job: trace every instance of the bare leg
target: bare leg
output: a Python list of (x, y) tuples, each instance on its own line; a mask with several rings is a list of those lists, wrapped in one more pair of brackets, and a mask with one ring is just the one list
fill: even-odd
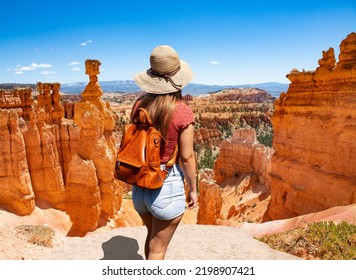
[(142, 219), (147, 229), (147, 234), (145, 244), (145, 255), (146, 259), (148, 259), (149, 251), (149, 243), (151, 239), (152, 229), (152, 222), (153, 218), (152, 214), (148, 213), (149, 214), (140, 214), (140, 216)]
[(147, 259), (152, 260), (163, 260), (165, 256), (167, 248), (176, 229), (183, 215), (181, 215), (171, 220), (160, 220), (152, 216), (152, 221), (151, 236), (149, 244), (149, 253)]

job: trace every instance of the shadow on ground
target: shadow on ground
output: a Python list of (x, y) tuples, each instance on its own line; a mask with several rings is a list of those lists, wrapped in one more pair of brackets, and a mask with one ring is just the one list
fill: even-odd
[(104, 253), (104, 257), (100, 260), (143, 260), (142, 256), (138, 254), (139, 247), (136, 239), (131, 238), (123, 236), (114, 236), (109, 240), (103, 243), (102, 248)]

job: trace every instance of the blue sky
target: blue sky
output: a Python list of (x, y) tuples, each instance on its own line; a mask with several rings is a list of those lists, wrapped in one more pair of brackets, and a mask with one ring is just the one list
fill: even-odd
[(20, 83), (55, 82), (63, 83), (88, 81), (85, 71), (84, 63), (86, 59), (98, 59), (102, 63), (99, 81), (122, 80), (132, 80), (134, 74), (149, 67), (149, 55), (156, 45), (167, 44), (176, 49), (182, 59), (189, 63), (196, 75), (194, 83), (225, 85), (271, 82), (290, 83), (286, 76), (293, 68), (309, 70), (314, 70), (323, 50), (333, 47), (337, 56), (340, 42), (351, 32), (356, 32), (356, 1), (339, 0), (335, 1), (252, 1), (224, 0), (212, 1), (208, 0), (152, 1), (107, 0), (67, 1), (26, 1), (9, 0), (1, 2), (0, 32), (0, 83), (16, 82)]

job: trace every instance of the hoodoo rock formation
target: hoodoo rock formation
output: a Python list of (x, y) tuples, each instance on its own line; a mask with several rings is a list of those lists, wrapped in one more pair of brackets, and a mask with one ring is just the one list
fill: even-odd
[(56, 124), (60, 125), (65, 113), (64, 107), (60, 103), (60, 92), (59, 94), (60, 87), (60, 83), (43, 83), (39, 82), (37, 85), (38, 94), (37, 99), (37, 108), (44, 108), (46, 115), (46, 120), (47, 124)]
[(271, 201), (268, 208), (268, 213), (271, 219), (282, 219), (320, 211), (333, 207), (352, 204), (356, 203), (356, 95), (356, 33), (351, 33), (341, 42), (339, 60), (336, 64), (333, 48), (323, 52), (323, 56), (319, 61), (319, 67), (314, 71), (304, 71), (292, 70), (288, 77), (291, 83), (287, 92), (282, 94), (275, 103), (275, 112), (272, 119), (274, 131), (273, 146), (275, 150), (275, 154), (272, 159), (271, 182)]
[(115, 138), (113, 134), (115, 119), (109, 104), (101, 100), (102, 91), (97, 81), (100, 62), (96, 60), (86, 60), (86, 72), (91, 80), (82, 95), (82, 99), (76, 103), (74, 120), (65, 119), (65, 109), (60, 103), (60, 83), (37, 83), (37, 102), (33, 101), (31, 88), (7, 90), (0, 90), (0, 143), (2, 147), (0, 155), (0, 207), (18, 215), (29, 215), (35, 210), (35, 204), (67, 211), (73, 224), (70, 235), (82, 235), (89, 231), (95, 230), (100, 224), (104, 224), (114, 217), (121, 207), (121, 189), (113, 175), (116, 156)]
[(216, 184), (215, 180), (213, 178), (213, 172), (210, 170), (206, 170), (200, 173), (199, 190), (199, 199), (198, 197), (199, 208), (197, 216), (197, 224), (215, 225), (220, 218), (220, 214), (222, 205), (221, 190), (220, 186)]
[[(116, 154), (115, 139), (113, 134), (113, 130), (115, 125), (115, 120), (109, 104), (105, 104), (101, 99), (102, 91), (98, 82), (98, 78), (100, 62), (97, 60), (86, 60), (86, 72), (89, 76), (90, 81), (82, 94), (82, 100), (75, 104), (74, 122), (79, 126), (79, 139), (78, 156), (83, 160), (90, 163), (81, 165), (88, 169), (91, 161), (96, 174), (89, 175), (92, 183), (97, 180), (97, 187), (91, 186), (91, 192), (84, 191), (87, 189), (85, 177), (87, 172), (73, 172), (69, 171), (67, 175), (67, 181), (73, 188), (67, 186), (66, 192), (71, 194), (67, 195), (66, 206), (66, 211), (70, 216), (73, 223), (73, 227), (79, 232), (86, 232), (90, 229), (95, 229), (95, 225), (99, 224), (98, 215), (88, 215), (84, 207), (78, 208), (77, 206), (79, 201), (86, 201), (87, 207), (99, 210), (100, 217), (107, 221), (114, 216), (121, 206), (121, 189), (117, 181), (114, 177)], [(77, 223), (82, 215), (87, 215), (86, 223)], [(76, 157), (71, 161), (79, 161)], [(76, 176), (85, 176), (82, 178), (76, 178)], [(100, 203), (98, 207), (98, 198), (100, 198)]]
[(24, 136), (19, 128), (19, 121), (21, 114), (21, 109), (0, 109), (0, 144), (1, 148), (0, 157), (0, 184), (1, 188), (0, 201), (0, 206), (9, 211), (19, 215), (26, 215), (31, 213), (35, 207), (35, 197), (33, 192), (31, 180), (26, 157)]
[(32, 111), (31, 119), (26, 131), (24, 133), (24, 137), (26, 145), (24, 152), (26, 152), (31, 178), (32, 186), (37, 199), (40, 199), (48, 202), (52, 207), (64, 210), (65, 208), (65, 188), (63, 179), (63, 175), (60, 162), (55, 135), (53, 133), (52, 126), (47, 124), (46, 121), (48, 115), (42, 107), (38, 107), (36, 113)]

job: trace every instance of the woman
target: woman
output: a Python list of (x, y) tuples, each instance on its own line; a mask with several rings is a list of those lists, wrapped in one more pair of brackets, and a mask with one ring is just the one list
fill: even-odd
[(161, 160), (162, 166), (169, 160), (177, 145), (179, 150), (178, 159), (180, 164), (176, 163), (170, 171), (161, 188), (157, 189), (144, 189), (133, 185), (132, 194), (134, 206), (148, 230), (145, 245), (145, 255), (147, 260), (157, 260), (164, 259), (168, 245), (182, 217), (186, 207), (186, 198), (183, 182), (185, 178), (189, 187), (188, 198), (188, 208), (193, 209), (197, 203), (196, 180), (196, 162), (193, 147), (193, 135), (194, 115), (189, 106), (182, 102), (181, 90), (193, 79), (194, 75), (186, 62), (180, 60), (175, 50), (169, 46), (163, 45), (153, 49), (150, 59), (151, 69), (135, 75), (134, 79), (136, 83), (146, 94), (137, 100), (133, 108), (132, 112), (141, 107), (147, 110), (155, 126), (162, 134), (164, 141), (161, 151)]

